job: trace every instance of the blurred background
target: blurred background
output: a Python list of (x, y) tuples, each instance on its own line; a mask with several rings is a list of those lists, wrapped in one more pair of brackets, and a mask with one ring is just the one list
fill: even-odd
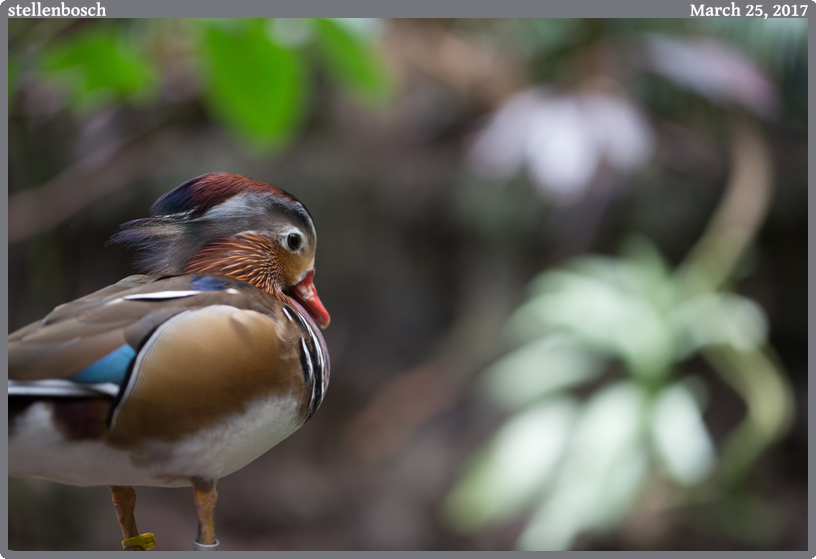
[[(154, 199), (193, 176), (225, 170), (267, 181), (297, 195), (313, 214), (319, 237), (316, 284), (333, 321), (325, 334), (333, 364), (330, 390), (319, 413), (295, 435), (241, 471), (218, 481), (217, 534), (223, 550), (324, 549), (590, 549), (806, 549), (807, 23), (805, 19), (571, 20), (125, 20), (11, 19), (9, 28), (9, 332), (40, 318), (55, 306), (133, 274), (131, 253), (104, 244), (121, 222), (145, 216)], [(107, 488), (73, 488), (37, 480), (9, 479), (9, 546), (13, 549), (117, 549), (121, 538)], [(155, 532), (161, 550), (189, 550), (197, 528), (191, 489), (139, 488), (136, 512), (140, 530)]]

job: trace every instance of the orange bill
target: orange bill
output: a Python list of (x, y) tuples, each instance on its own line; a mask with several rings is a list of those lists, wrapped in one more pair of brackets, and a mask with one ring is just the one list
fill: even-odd
[(320, 327), (325, 329), (330, 324), (330, 316), (320, 300), (313, 283), (314, 273), (314, 268), (300, 282), (289, 289), (291, 296), (301, 304)]

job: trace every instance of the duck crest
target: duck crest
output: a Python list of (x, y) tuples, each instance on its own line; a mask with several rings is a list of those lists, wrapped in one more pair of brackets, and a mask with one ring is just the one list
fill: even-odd
[(177, 214), (187, 214), (190, 219), (199, 217), (215, 206), (222, 203), (240, 193), (254, 193), (270, 195), (288, 202), (299, 202), (296, 198), (282, 190), (266, 183), (239, 175), (223, 172), (214, 172), (201, 175), (187, 181), (161, 197), (154, 203), (150, 210), (151, 216), (165, 216)]
[[(211, 243), (227, 241), (241, 233), (265, 231), (270, 225), (271, 212), (281, 216), (313, 235), (313, 223), (307, 210), (295, 197), (278, 188), (257, 180), (230, 173), (219, 172), (205, 174), (185, 182), (163, 196), (152, 206), (149, 217), (124, 223), (107, 244), (119, 244), (141, 251), (136, 262), (142, 272), (155, 275), (174, 275), (184, 273), (190, 260)], [(246, 246), (246, 239), (231, 244)], [(258, 249), (258, 242), (250, 243)], [(195, 271), (203, 271), (200, 265)]]

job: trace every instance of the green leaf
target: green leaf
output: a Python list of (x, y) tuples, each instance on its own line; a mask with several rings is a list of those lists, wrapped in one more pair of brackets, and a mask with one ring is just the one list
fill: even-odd
[(721, 344), (729, 345), (740, 351), (748, 351), (759, 347), (765, 343), (768, 327), (764, 312), (758, 305), (749, 299), (730, 293), (710, 293), (694, 297), (680, 304), (670, 316), (675, 328), (680, 334), (681, 344), (679, 351), (681, 356), (687, 356), (703, 347)]
[(573, 387), (597, 377), (602, 370), (602, 362), (585, 348), (562, 336), (549, 336), (524, 345), (502, 358), (485, 370), (480, 379), (481, 389), (494, 401), (507, 409), (516, 409), (534, 400), (558, 391)]
[[(513, 315), (510, 326), (518, 334), (524, 335), (562, 332), (575, 337), (589, 349), (620, 358), (625, 361), (633, 375), (652, 381), (658, 380), (668, 374), (676, 353), (673, 329), (660, 305), (651, 300), (649, 294), (639, 288), (644, 281), (632, 279), (637, 276), (637, 269), (618, 260), (593, 258), (583, 260), (571, 266), (579, 270), (558, 269), (547, 272), (535, 280), (535, 295)], [(592, 273), (584, 273), (587, 267), (592, 267)]]
[(702, 482), (712, 471), (715, 458), (714, 444), (706, 428), (692, 388), (687, 382), (682, 381), (665, 388), (657, 397), (653, 408), (652, 423), (652, 436), (657, 452), (669, 475), (680, 484), (690, 486)]
[(646, 398), (642, 390), (632, 382), (622, 381), (595, 393), (585, 406), (572, 436), (551, 496), (540, 506), (521, 535), (518, 544), (521, 549), (534, 550), (564, 550), (570, 547), (575, 536), (586, 530), (613, 525), (621, 522), (643, 482), (647, 465), (642, 437)]
[(632, 445), (624, 449), (613, 461), (606, 475), (595, 506), (592, 527), (596, 529), (610, 529), (619, 526), (625, 519), (640, 493), (646, 480), (649, 466), (648, 454), (645, 447), (641, 445)]
[(352, 27), (337, 20), (329, 19), (315, 19), (314, 25), (318, 35), (318, 45), (331, 75), (348, 90), (362, 99), (376, 101), (385, 99), (391, 92), (391, 84), (385, 66), (378, 57), (370, 41), (360, 33), (353, 31)]
[(536, 405), (516, 415), (503, 426), (488, 445), (479, 452), (469, 465), (465, 473), (449, 495), (444, 504), (443, 513), (449, 523), (461, 531), (473, 531), (487, 524), (506, 520), (519, 513), (547, 486), (555, 472), (569, 439), (577, 405), (570, 399), (558, 398)]
[(97, 26), (76, 34), (44, 49), (40, 60), (39, 69), (46, 79), (68, 90), (71, 104), (75, 110), (83, 110), (95, 107), (112, 99), (140, 100), (150, 93), (157, 81), (156, 72), (149, 62), (126, 37), (117, 33), (116, 29), (108, 26), (102, 27)]
[(302, 120), (304, 107), (305, 81), (303, 63), (297, 52), (272, 42), (266, 32), (262, 21), (250, 21), (242, 25), (226, 25), (205, 20), (202, 24), (203, 56), (207, 78), (207, 99), (213, 111), (225, 125), (244, 140), (260, 147), (280, 145), (290, 138)]
[(667, 309), (676, 302), (676, 289), (675, 282), (670, 269), (657, 248), (647, 237), (640, 235), (630, 235), (625, 240), (621, 250), (622, 257), (633, 270), (633, 276), (637, 277), (634, 289), (645, 291), (655, 304)]

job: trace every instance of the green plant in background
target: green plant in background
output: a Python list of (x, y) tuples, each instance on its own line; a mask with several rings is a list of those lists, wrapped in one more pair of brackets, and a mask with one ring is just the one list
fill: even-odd
[[(673, 500), (660, 506), (701, 505), (703, 523), (757, 545), (767, 545), (775, 536), (774, 518), (760, 500), (746, 491), (747, 476), (762, 453), (788, 430), (793, 414), (793, 393), (768, 341), (766, 316), (756, 303), (735, 293), (731, 281), (766, 213), (772, 190), (771, 157), (759, 128), (748, 118), (732, 111), (732, 172), (720, 204), (701, 238), (676, 270), (671, 271), (650, 241), (639, 237), (629, 239), (620, 257), (584, 255), (541, 274), (530, 283), (528, 300), (511, 316), (506, 329), (516, 349), (483, 372), (479, 381), (484, 395), (510, 415), (491, 441), (476, 455), (443, 504), (445, 516), (458, 530), (470, 532), (526, 514), (530, 517), (516, 545), (523, 549), (568, 549), (580, 533), (618, 528), (627, 518), (647, 484), (655, 478), (668, 479), (675, 489)], [(730, 432), (718, 451), (705, 426), (706, 383), (688, 365), (698, 355), (743, 399), (747, 410), (741, 422)]]
[(70, 105), (74, 110), (80, 111), (113, 101), (142, 99), (155, 88), (157, 75), (147, 58), (135, 48), (133, 44), (111, 27), (93, 27), (55, 44), (43, 52), (39, 60), (39, 72), (56, 86), (67, 91)]
[[(616, 527), (623, 521), (651, 475), (661, 472), (681, 488), (695, 488), (707, 481), (720, 486), (736, 485), (760, 453), (787, 428), (792, 404), (789, 390), (767, 347), (767, 327), (763, 312), (753, 301), (727, 291), (688, 294), (680, 275), (671, 273), (653, 246), (643, 238), (631, 239), (620, 257), (585, 256), (542, 274), (531, 283), (529, 297), (507, 324), (512, 338), (520, 347), (486, 370), (480, 380), (484, 394), (511, 415), (490, 443), (478, 453), (448, 498), (444, 510), (455, 527), (468, 532), (531, 511), (532, 515), (517, 544), (522, 549), (567, 549), (580, 532)], [(726, 444), (718, 464), (714, 444), (704, 424), (705, 385), (698, 376), (682, 373), (682, 363), (701, 352), (720, 374), (744, 385), (745, 398), (763, 401), (760, 407), (749, 405), (748, 415)], [(574, 390), (602, 382), (583, 399)], [(622, 373), (603, 376), (617, 362)]]
[[(709, 504), (715, 511), (711, 518), (722, 530), (761, 545), (773, 537), (773, 524), (760, 501), (744, 491), (744, 483), (758, 457), (790, 426), (793, 408), (792, 391), (767, 341), (767, 320), (758, 304), (733, 292), (729, 281), (763, 219), (771, 190), (770, 154), (760, 132), (749, 120), (737, 119), (734, 128), (732, 176), (722, 200), (703, 236), (675, 272), (670, 270), (652, 244), (644, 238), (630, 238), (620, 257), (583, 256), (543, 273), (531, 282), (528, 299), (508, 322), (509, 336), (518, 348), (483, 372), (480, 383), (485, 396), (512, 415), (491, 441), (475, 458), (446, 500), (444, 510), (449, 521), (461, 531), (472, 531), (529, 512), (531, 517), (517, 544), (522, 549), (567, 549), (580, 532), (618, 527), (627, 517), (648, 480), (663, 475), (677, 487), (677, 504)], [(707, 393), (700, 377), (687, 371), (688, 361), (699, 354), (745, 402), (746, 414), (718, 451), (702, 420)]]
[(122, 101), (133, 104), (162, 103), (160, 91), (176, 78), (179, 65), (168, 67), (163, 49), (169, 44), (183, 51), (181, 66), (190, 68), (193, 75), (190, 84), (214, 118), (248, 146), (258, 149), (279, 148), (291, 140), (303, 124), (308, 110), (314, 71), (321, 69), (343, 91), (362, 103), (376, 103), (387, 99), (392, 89), (390, 76), (375, 47), (378, 24), (376, 20), (321, 19), (256, 19), (210, 20), (205, 19), (86, 23), (68, 32), (61, 28), (55, 29), (53, 38), (43, 31), (38, 48), (11, 48), (10, 53), (9, 76), (10, 102), (21, 71), (28, 71), (34, 78), (67, 94), (68, 107), (76, 112), (87, 112)]
[[(671, 270), (653, 244), (644, 238), (631, 236), (619, 257), (583, 255), (542, 273), (530, 283), (528, 298), (507, 322), (507, 334), (515, 349), (483, 372), (478, 382), (484, 397), (509, 415), (492, 439), (473, 457), (443, 503), (444, 518), (460, 532), (474, 532), (515, 518), (527, 519), (516, 545), (522, 549), (558, 550), (571, 548), (579, 534), (620, 528), (655, 479), (670, 485), (672, 492), (659, 506), (662, 510), (696, 504), (696, 522), (759, 546), (771, 544), (779, 525), (764, 503), (747, 490), (747, 478), (758, 458), (790, 428), (794, 404), (792, 389), (768, 341), (766, 316), (756, 303), (734, 292), (733, 279), (766, 214), (772, 193), (773, 176), (770, 151), (759, 127), (745, 109), (762, 118), (773, 118), (780, 106), (774, 85), (743, 55), (711, 41), (654, 34), (643, 39), (649, 53), (639, 70), (666, 78), (685, 95), (692, 92), (719, 106), (731, 129), (732, 176), (704, 234), (676, 270)], [(705, 378), (692, 368), (702, 359), (745, 402), (746, 414), (720, 445), (715, 443), (703, 420), (708, 398)], [(803, 53), (805, 22), (791, 22), (765, 27), (755, 40), (764, 44), (768, 62), (781, 77), (793, 67), (790, 59)], [(546, 21), (527, 32), (527, 49), (544, 54), (555, 48), (571, 50), (570, 36), (546, 33)], [(722, 27), (736, 43), (749, 36), (752, 28), (730, 22)], [(647, 23), (619, 20), (606, 24), (628, 33)], [(641, 105), (656, 104), (658, 89), (643, 89)], [(666, 113), (690, 119), (679, 104)], [(685, 23), (674, 21), (665, 23), (676, 34)], [(584, 33), (608, 33), (585, 23)], [(751, 88), (733, 77), (750, 77)]]
[(367, 27), (329, 19), (241, 20), (237, 23), (223, 20), (206, 20), (200, 23), (204, 72), (207, 76), (207, 97), (210, 107), (226, 127), (251, 143), (260, 145), (285, 143), (301, 125), (308, 105), (310, 79), (309, 62), (314, 59), (326, 67), (327, 73), (348, 93), (363, 101), (379, 100), (388, 94), (388, 81), (385, 69), (374, 54), (371, 42), (373, 36)]
[(239, 24), (215, 20), (202, 23), (201, 27), (202, 55), (207, 76), (207, 101), (214, 114), (238, 136), (257, 143), (288, 138), (300, 123), (305, 102), (306, 77), (303, 70), (303, 62), (296, 51), (276, 44), (266, 30), (265, 22), (256, 20)]

